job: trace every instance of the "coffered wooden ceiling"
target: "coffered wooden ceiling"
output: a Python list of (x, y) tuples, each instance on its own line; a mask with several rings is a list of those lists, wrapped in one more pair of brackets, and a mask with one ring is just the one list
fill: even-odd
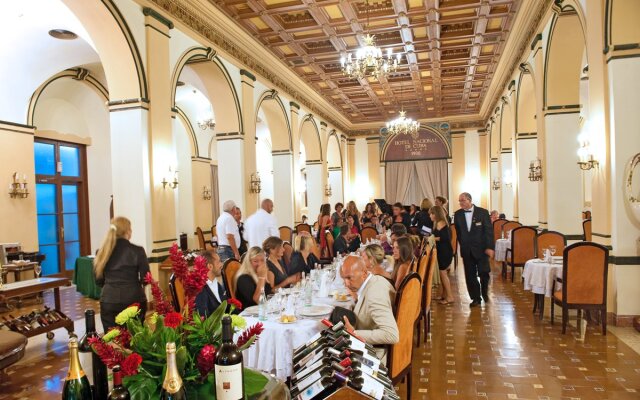
[(359, 48), (367, 31), (367, 8), (365, 1), (329, 0), (210, 0), (294, 70), (352, 123), (382, 123), (395, 117), (402, 106), (410, 117), (415, 119), (447, 117), (478, 114), (513, 22), (521, 0), (368, 0), (369, 19), (368, 32), (375, 35), (377, 44), (386, 53), (387, 47), (402, 54), (401, 65), (397, 72), (379, 81), (373, 78), (356, 80), (343, 76), (340, 65), (340, 57)]

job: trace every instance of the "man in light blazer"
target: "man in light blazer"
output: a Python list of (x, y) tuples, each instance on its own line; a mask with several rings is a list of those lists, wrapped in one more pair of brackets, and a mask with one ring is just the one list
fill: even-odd
[[(473, 204), (471, 195), (465, 192), (459, 195), (459, 203), (461, 208), (454, 213), (454, 222), (463, 260), (467, 288), (472, 301), (469, 307), (475, 307), (481, 304), (483, 298), (485, 303), (489, 302), (488, 289), (490, 273), (489, 257), (493, 257), (494, 247), (493, 229), (488, 211)], [(480, 277), (480, 284), (477, 282)]]
[(386, 345), (396, 344), (399, 340), (399, 332), (393, 312), (392, 306), (395, 296), (395, 289), (388, 280), (381, 276), (371, 274), (367, 269), (363, 259), (358, 256), (348, 256), (343, 263), (340, 272), (346, 286), (352, 293), (356, 293), (357, 300), (354, 310), (356, 317), (356, 323), (355, 330), (346, 317), (344, 319), (346, 330), (352, 330), (358, 336), (362, 338), (368, 343), (375, 346), (377, 355), (384, 363), (386, 359)]

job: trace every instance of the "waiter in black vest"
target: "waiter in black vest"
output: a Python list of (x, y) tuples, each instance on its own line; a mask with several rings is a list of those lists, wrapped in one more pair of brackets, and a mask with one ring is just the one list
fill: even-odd
[(482, 298), (485, 303), (489, 302), (488, 289), (490, 274), (489, 258), (493, 257), (494, 247), (493, 230), (489, 213), (486, 209), (475, 206), (472, 202), (472, 196), (465, 192), (459, 195), (459, 203), (461, 208), (454, 213), (454, 222), (464, 264), (465, 276), (468, 292), (472, 300), (470, 307), (480, 306)]

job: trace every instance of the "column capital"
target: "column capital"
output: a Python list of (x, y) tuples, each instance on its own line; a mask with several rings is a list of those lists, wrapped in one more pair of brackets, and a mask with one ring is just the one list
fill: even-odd
[(240, 69), (240, 74), (243, 80), (244, 80), (244, 76), (245, 77), (252, 82), (255, 82), (257, 77), (247, 70), (243, 69)]
[(174, 25), (172, 21), (168, 19), (161, 14), (155, 10), (149, 7), (143, 7), (143, 13), (146, 17), (150, 17), (156, 20), (167, 27), (169, 29), (173, 29)]

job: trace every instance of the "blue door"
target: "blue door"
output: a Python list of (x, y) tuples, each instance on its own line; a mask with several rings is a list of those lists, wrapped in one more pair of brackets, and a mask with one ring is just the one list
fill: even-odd
[(47, 256), (42, 265), (42, 275), (63, 274), (74, 269), (76, 259), (82, 254), (89, 254), (88, 245), (89, 241), (86, 210), (87, 198), (86, 193), (84, 147), (78, 145), (38, 139), (35, 143), (36, 193), (39, 251)]

